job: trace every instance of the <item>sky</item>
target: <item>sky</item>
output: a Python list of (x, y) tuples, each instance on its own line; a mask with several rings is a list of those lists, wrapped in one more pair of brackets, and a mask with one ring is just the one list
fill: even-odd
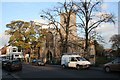
[[(0, 22), (1, 26), (0, 24), (0, 48), (4, 46), (6, 43), (7, 45), (8, 39), (9, 41), (9, 36), (7, 35), (5, 35), (5, 30), (7, 30), (6, 25), (7, 24), (14, 20), (22, 20), (26, 21), (37, 20), (41, 20), (40, 18), (40, 14), (42, 10), (52, 9), (55, 6), (57, 6), (57, 2), (61, 0), (43, 0), (45, 1), (41, 0), (17, 0), (17, 3), (16, 0), (1, 0), (0, 5), (0, 18), (1, 16)], [(102, 24), (100, 28), (97, 28), (97, 31), (102, 35), (106, 42), (106, 44), (103, 44), (105, 48), (110, 48), (110, 43), (108, 43), (109, 39), (113, 34), (117, 34), (118, 32), (118, 26), (117, 24), (119, 23), (114, 24), (116, 25), (110, 24)], [(109, 2), (106, 1), (102, 6), (102, 10), (105, 12), (109, 12), (115, 15), (117, 19), (118, 15), (118, 0), (109, 0)]]

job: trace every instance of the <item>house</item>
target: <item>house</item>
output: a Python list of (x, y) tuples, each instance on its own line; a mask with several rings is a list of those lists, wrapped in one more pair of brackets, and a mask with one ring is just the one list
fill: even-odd
[(6, 46), (2, 48), (1, 51), (1, 56), (3, 56), (3, 55), (7, 57), (5, 58), (12, 60), (13, 59), (20, 58), (24, 58), (22, 52), (22, 50), (19, 50), (18, 47), (14, 46)]

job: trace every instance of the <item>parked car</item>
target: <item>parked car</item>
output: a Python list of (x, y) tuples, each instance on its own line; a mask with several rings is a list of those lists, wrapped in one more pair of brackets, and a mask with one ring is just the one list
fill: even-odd
[(78, 69), (83, 68), (86, 69), (84, 68), (88, 69), (90, 67), (91, 63), (84, 58), (79, 55), (63, 55), (61, 59), (61, 65), (63, 68), (70, 67), (77, 68)]
[(118, 58), (117, 58), (112, 61), (108, 63), (104, 64), (104, 71), (107, 72), (116, 71), (120, 71), (120, 57)]
[(5, 68), (5, 69), (9, 71), (18, 70), (22, 70), (22, 62), (18, 60), (9, 60), (6, 65)]
[(32, 65), (45, 66), (45, 64), (42, 60), (38, 59), (33, 59), (32, 61)]

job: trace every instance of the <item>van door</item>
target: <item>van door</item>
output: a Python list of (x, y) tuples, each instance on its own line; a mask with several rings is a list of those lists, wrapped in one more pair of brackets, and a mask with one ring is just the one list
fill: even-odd
[(75, 57), (71, 57), (70, 62), (68, 64), (69, 67), (76, 67), (76, 65), (77, 61)]

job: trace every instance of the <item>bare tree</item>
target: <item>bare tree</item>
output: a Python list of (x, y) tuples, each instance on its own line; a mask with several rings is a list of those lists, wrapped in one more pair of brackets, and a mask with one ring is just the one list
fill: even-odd
[[(71, 20), (71, 15), (75, 12), (74, 9), (74, 3), (72, 2), (66, 2), (62, 3), (58, 3), (61, 5), (57, 7), (54, 7), (54, 9), (46, 11), (43, 11), (43, 15), (40, 16), (49, 21), (49, 24), (48, 25), (52, 24), (52, 26), (53, 24), (55, 29), (59, 34), (60, 38), (61, 48), (62, 48), (61, 53), (68, 52), (68, 38), (71, 33), (70, 27), (71, 28), (73, 26), (75, 26), (75, 24), (70, 25), (72, 24), (70, 24)], [(62, 23), (58, 20), (60, 17), (61, 15), (64, 20), (64, 23)], [(60, 26), (62, 28), (63, 32), (61, 31)]]
[(91, 36), (93, 37), (97, 35), (95, 35), (95, 32), (96, 34), (95, 29), (100, 26), (100, 24), (106, 22), (104, 23), (108, 22), (112, 22), (115, 23), (114, 18), (114, 16), (113, 15), (108, 13), (104, 13), (100, 11), (100, 7), (102, 4), (103, 3), (99, 0), (94, 2), (91, 0), (87, 1), (89, 0), (80, 0), (80, 2), (78, 2), (75, 4), (77, 8), (78, 12), (77, 10), (77, 15), (79, 19), (78, 26), (84, 31), (85, 39), (85, 51), (88, 52), (88, 49)]
[[(102, 2), (101, 1), (97, 1), (93, 2), (92, 0), (86, 1), (88, 0), (80, 0), (80, 2), (74, 2), (72, 1), (68, 2), (60, 3), (61, 6), (56, 7), (55, 6), (53, 10), (43, 11), (44, 14), (41, 16), (50, 22), (49, 24), (53, 24), (56, 30), (59, 34), (60, 36), (60, 40), (62, 48), (62, 53), (65, 52), (67, 52), (68, 48), (68, 37), (70, 33), (71, 35), (71, 31), (70, 28), (74, 25), (70, 25), (70, 21), (72, 13), (75, 13), (76, 14), (78, 19), (77, 18), (78, 22), (77, 20), (78, 24), (77, 22), (78, 25), (77, 26), (81, 28), (82, 29), (83, 29), (85, 36), (85, 52), (88, 52), (89, 44), (91, 39), (97, 35), (97, 32), (94, 30), (101, 25), (100, 24), (108, 22), (112, 22), (115, 23), (113, 14), (100, 12), (100, 7), (102, 4)], [(65, 25), (61, 24), (59, 20), (58, 19), (63, 13), (64, 15), (63, 14), (64, 22)], [(63, 29), (65, 33), (65, 35), (64, 37), (59, 27), (60, 25)], [(101, 39), (101, 37), (98, 38)]]

